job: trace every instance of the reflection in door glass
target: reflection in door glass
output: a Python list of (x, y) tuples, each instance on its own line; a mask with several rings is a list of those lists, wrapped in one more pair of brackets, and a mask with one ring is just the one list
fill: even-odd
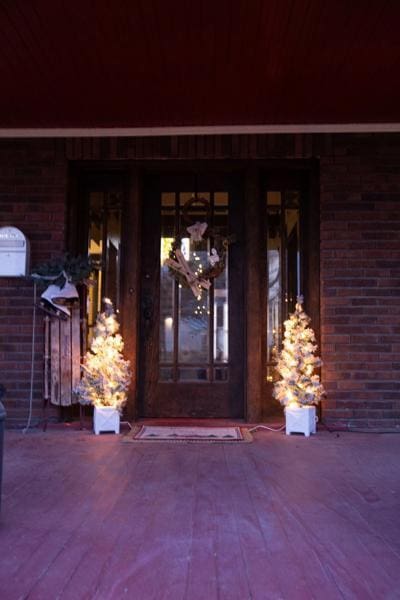
[(89, 220), (88, 253), (97, 268), (91, 275), (92, 285), (88, 287), (87, 298), (88, 341), (90, 342), (93, 328), (97, 315), (102, 309), (102, 298), (109, 297), (118, 311), (120, 303), (119, 293), (120, 289), (120, 262), (121, 226), (122, 194), (116, 190), (107, 190), (105, 191), (90, 191), (89, 196)]
[[(170, 255), (172, 243), (179, 237), (183, 255), (193, 273), (199, 275), (211, 266), (209, 259), (212, 248), (217, 247), (220, 252), (221, 239), (229, 235), (228, 224), (228, 192), (200, 192), (196, 195), (191, 191), (161, 193), (160, 295), (160, 324), (159, 337), (160, 379), (164, 381), (227, 381), (228, 375), (227, 366), (223, 369), (214, 369), (213, 365), (228, 363), (229, 356), (228, 337), (228, 254), (225, 258), (226, 267), (223, 273), (213, 280), (210, 290), (203, 290), (201, 297), (196, 297), (190, 288), (185, 286), (184, 282), (176, 280), (164, 262)], [(197, 222), (207, 223), (207, 229), (201, 241), (191, 240), (186, 228)]]
[[(181, 363), (208, 363), (209, 351), (209, 292), (204, 290), (200, 298), (196, 298), (191, 289), (181, 286), (179, 290), (179, 325), (178, 329), (179, 335), (179, 342), (178, 361)], [(187, 243), (182, 245), (183, 252), (189, 264), (206, 264), (208, 253), (208, 240), (196, 244), (196, 249), (187, 237)], [(199, 266), (197, 272), (199, 272)]]
[(281, 342), (281, 278), (282, 274), (281, 257), (281, 196), (280, 192), (267, 192), (267, 265), (268, 299), (267, 336), (267, 362), (274, 362)]
[[(229, 316), (228, 309), (228, 266), (229, 262), (228, 257), (229, 248), (226, 248), (225, 266), (225, 270), (219, 277), (214, 280), (214, 351), (214, 360), (217, 362), (228, 362), (229, 355), (228, 338), (228, 320)], [(228, 226), (228, 194), (225, 192), (216, 192), (214, 198), (214, 229), (219, 236), (226, 237), (229, 235)]]
[(179, 367), (179, 379), (182, 381), (207, 381), (207, 369), (203, 368), (183, 367)]
[(285, 209), (286, 244), (287, 254), (286, 260), (287, 266), (287, 288), (286, 292), (287, 304), (287, 313), (290, 314), (295, 310), (296, 301), (297, 297), (300, 293), (299, 279), (300, 265), (299, 231), (299, 230), (299, 209)]
[(174, 353), (174, 306), (175, 302), (174, 297), (174, 281), (170, 276), (168, 267), (164, 265), (164, 261), (168, 258), (175, 233), (175, 194), (171, 193), (164, 193), (161, 199), (161, 233), (160, 256), (160, 330), (159, 334), (160, 344), (160, 361), (168, 363), (173, 361)]
[(300, 242), (299, 229), (300, 225), (299, 202), (299, 191), (268, 191), (267, 196), (267, 271), (268, 293), (267, 304), (268, 308), (267, 321), (267, 346), (266, 350), (267, 366), (267, 381), (274, 381), (276, 374), (274, 366), (282, 343), (282, 332), (283, 322), (294, 309), (297, 296), (300, 292)]

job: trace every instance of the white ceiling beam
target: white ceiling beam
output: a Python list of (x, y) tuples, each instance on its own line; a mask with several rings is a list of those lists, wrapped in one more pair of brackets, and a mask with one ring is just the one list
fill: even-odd
[(294, 124), (272, 125), (243, 125), (221, 126), (146, 127), (84, 128), (76, 127), (58, 128), (0, 128), (0, 138), (71, 138), (128, 137), (182, 136), (189, 135), (276, 134), (302, 134), (325, 133), (400, 133), (400, 123), (351, 123), (331, 124)]

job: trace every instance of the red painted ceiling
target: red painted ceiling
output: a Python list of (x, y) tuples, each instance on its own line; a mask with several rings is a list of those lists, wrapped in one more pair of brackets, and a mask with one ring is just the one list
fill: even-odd
[(197, 126), (232, 125), (400, 122), (400, 2), (395, 0), (183, 0), (0, 0), (0, 128)]

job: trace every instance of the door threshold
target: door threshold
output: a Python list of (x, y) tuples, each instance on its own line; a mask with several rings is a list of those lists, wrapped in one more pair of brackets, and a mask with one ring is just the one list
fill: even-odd
[(240, 426), (244, 425), (249, 426), (250, 424), (246, 423), (244, 419), (214, 418), (202, 418), (181, 417), (177, 418), (139, 418), (134, 422), (141, 425), (176, 426), (206, 426), (210, 427), (215, 426), (215, 427)]

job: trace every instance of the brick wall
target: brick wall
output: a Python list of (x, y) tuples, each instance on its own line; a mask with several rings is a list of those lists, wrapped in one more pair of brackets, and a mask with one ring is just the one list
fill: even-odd
[[(11, 225), (20, 228), (30, 241), (32, 266), (59, 254), (64, 250), (66, 193), (67, 187), (67, 164), (64, 151), (64, 143), (52, 140), (12, 141), (2, 140), (0, 144), (0, 226)], [(30, 384), (33, 294), (33, 286), (30, 278), (0, 278), (0, 382), (6, 386), (7, 392), (4, 403), (8, 414), (7, 423), (10, 426), (24, 424), (28, 416)], [(43, 320), (40, 312), (37, 317), (34, 389), (34, 422), (36, 422), (41, 408), (43, 369)]]
[(320, 158), (321, 237), (321, 329), (324, 383), (328, 394), (323, 413), (326, 420), (333, 426), (341, 427), (393, 429), (400, 428), (400, 136), (335, 136), (331, 155)]
[[(321, 236), (321, 351), (324, 362), (323, 379), (328, 395), (323, 407), (323, 417), (329, 424), (339, 427), (372, 427), (390, 430), (400, 426), (400, 135), (320, 135), (315, 136), (218, 136), (207, 138), (157, 138), (146, 140), (62, 140), (0, 141), (0, 224), (11, 224), (20, 228), (31, 241), (32, 265), (60, 254), (65, 248), (65, 226), (68, 160), (105, 160), (155, 158), (256, 158), (305, 158), (316, 157), (320, 159)], [(32, 324), (32, 284), (29, 280), (2, 278), (0, 282), (0, 382), (4, 382), (8, 390), (6, 405), (9, 425), (25, 423), (28, 413)], [(34, 416), (38, 420), (41, 408), (42, 358), (42, 319), (38, 316)]]

